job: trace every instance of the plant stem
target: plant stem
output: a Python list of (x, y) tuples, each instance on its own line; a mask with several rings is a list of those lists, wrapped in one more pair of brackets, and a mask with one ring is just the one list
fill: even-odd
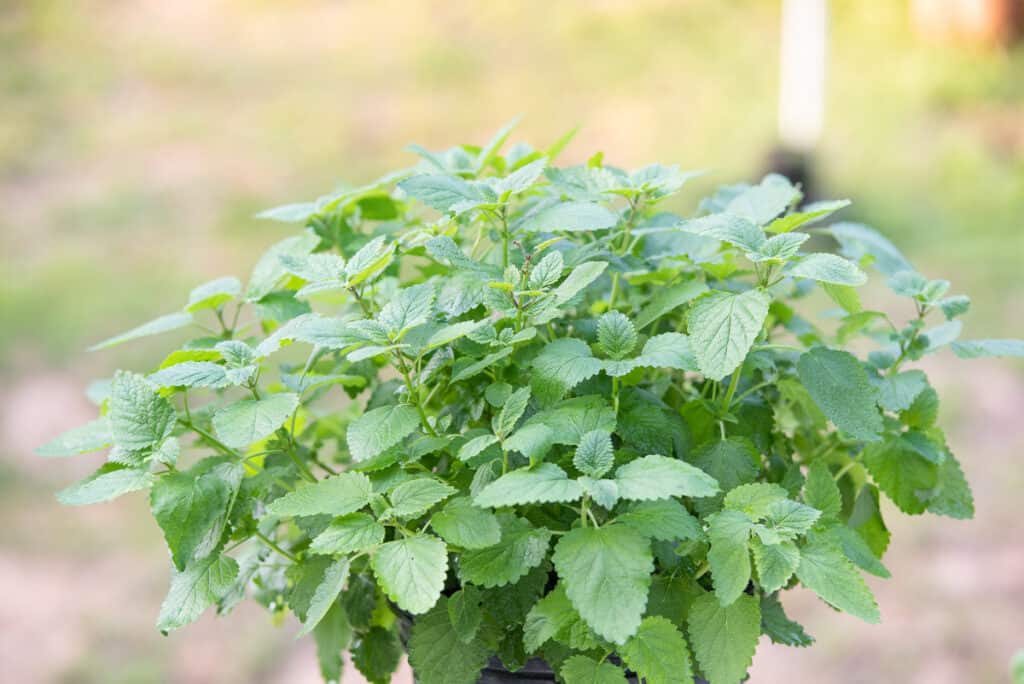
[(510, 238), (507, 220), (507, 207), (503, 207), (500, 216), (502, 224), (502, 232), (503, 252), (502, 263), (503, 269), (507, 268), (509, 264), (510, 250), (509, 251)]
[(857, 464), (857, 460), (852, 460), (846, 464), (834, 475), (833, 479), (837, 482), (852, 468)]
[(743, 367), (742, 363), (733, 373), (732, 377), (725, 396), (722, 401), (721, 410), (722, 414), (727, 413), (731, 407), (732, 400), (735, 394)]
[(421, 424), (426, 432), (432, 436), (438, 436), (436, 432), (429, 422), (426, 413), (412, 384), (408, 366), (403, 356), (399, 353), (395, 353), (394, 356), (408, 392), (410, 401), (416, 408), (420, 418)]
[(225, 454), (239, 459), (241, 456), (237, 451), (229, 447), (208, 432), (197, 426), (189, 420), (183, 420), (179, 419), (179, 423), (185, 427), (195, 432), (205, 441)]
[(284, 557), (297, 564), (300, 562), (299, 558), (282, 548), (257, 529), (254, 534), (269, 547)]
[(696, 580), (698, 579), (708, 572), (710, 568), (708, 563), (705, 561), (698, 566), (697, 570), (694, 575), (693, 579)]
[(619, 409), (619, 377), (612, 377), (612, 389), (613, 409), (616, 416), (618, 415)]

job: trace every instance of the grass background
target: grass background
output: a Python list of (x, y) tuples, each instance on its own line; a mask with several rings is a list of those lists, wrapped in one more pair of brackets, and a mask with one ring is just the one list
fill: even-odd
[[(0, 583), (9, 588), (0, 607), (0, 658), (13, 682), (315, 682), (309, 645), (293, 643), (294, 624), (278, 628), (254, 608), (162, 639), (152, 627), (169, 571), (142, 497), (79, 511), (59, 510), (50, 493), (95, 467), (96, 456), (57, 463), (31, 457), (34, 445), (92, 416), (81, 390), (119, 365), (144, 369), (162, 347), (141, 343), (110, 353), (83, 354), (90, 343), (181, 305), (190, 286), (224, 274), (245, 277), (256, 256), (289, 229), (249, 218), (259, 208), (316, 196), (341, 180), (358, 183), (413, 160), (403, 145), (414, 141), (433, 149), (483, 140), (514, 115), (524, 116), (514, 138), (543, 146), (579, 123), (583, 128), (561, 161), (580, 161), (600, 149), (612, 163), (633, 167), (656, 161), (711, 171), (679, 200), (685, 209), (713, 185), (758, 177), (765, 167), (776, 127), (779, 2), (646, 0), (472, 2), (273, 0), (31, 0), (0, 5), (0, 396)], [(912, 30), (907, 2), (833, 1), (831, 11), (826, 130), (818, 155), (822, 194), (854, 199), (844, 218), (868, 222), (888, 234), (929, 277), (946, 277), (975, 300), (965, 324), (969, 337), (1023, 337), (1024, 50), (930, 45)], [(801, 594), (789, 602), (820, 643), (808, 652), (762, 644), (752, 681), (915, 682), (1005, 682), (1009, 656), (1024, 644), (1024, 552), (1017, 508), (1022, 484), (1024, 364), (984, 360), (959, 365), (946, 353), (926, 364), (942, 393), (950, 440), (976, 487), (978, 517), (969, 523), (893, 515), (892, 580), (875, 583), (885, 624), (865, 627)]]

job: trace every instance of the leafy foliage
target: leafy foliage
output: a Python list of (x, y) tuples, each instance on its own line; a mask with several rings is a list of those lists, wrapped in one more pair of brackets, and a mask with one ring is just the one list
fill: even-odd
[[(661, 205), (693, 175), (661, 164), (628, 171), (604, 163), (600, 154), (584, 165), (556, 167), (557, 144), (544, 153), (520, 142), (503, 152), (511, 125), (488, 143), (436, 152), (413, 146), (420, 163), (367, 185), (263, 212), (300, 228), (261, 256), (246, 283), (229, 275), (195, 287), (180, 309), (97, 345), (103, 349), (135, 339), (192, 328), (201, 332), (144, 373), (117, 371), (95, 420), (50, 441), (38, 451), (47, 458), (108, 451), (95, 473), (57, 494), (66, 505), (96, 503), (144, 489), (171, 555), (171, 587), (157, 623), (166, 632), (187, 625), (212, 606), (225, 613), (247, 595), (275, 611), (291, 610), (315, 639), (324, 678), (338, 678), (343, 648), (370, 682), (390, 681), (412, 619), (408, 651), (419, 682), (473, 682), (492, 654), (512, 669), (533, 656), (547, 658), (565, 682), (622, 682), (626, 667), (650, 682), (686, 682), (697, 672), (715, 684), (741, 682), (762, 633), (777, 643), (803, 647), (814, 641), (782, 611), (781, 592), (800, 583), (835, 608), (874, 623), (880, 611), (860, 573), (889, 576), (881, 558), (890, 542), (879, 493), (907, 513), (969, 518), (975, 509), (966, 477), (937, 424), (938, 397), (922, 371), (905, 366), (948, 347), (959, 357), (1021, 356), (1021, 340), (957, 340), (971, 300), (920, 274), (892, 243), (865, 225), (844, 223), (817, 228), (847, 201), (801, 205), (801, 190), (779, 175), (721, 189), (684, 217)], [(903, 327), (859, 300), (869, 271), (878, 271), (912, 314)], [(801, 302), (817, 291), (840, 307), (818, 322), (801, 317)], [(839, 254), (805, 251), (816, 230), (838, 241)]]

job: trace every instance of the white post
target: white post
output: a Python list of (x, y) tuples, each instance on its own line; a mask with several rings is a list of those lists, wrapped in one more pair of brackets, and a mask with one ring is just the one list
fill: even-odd
[(781, 34), (780, 84), (778, 116), (778, 134), (782, 148), (790, 151), (808, 153), (814, 149), (822, 133), (824, 119), (826, 68), (827, 24), (827, 0), (783, 0)]

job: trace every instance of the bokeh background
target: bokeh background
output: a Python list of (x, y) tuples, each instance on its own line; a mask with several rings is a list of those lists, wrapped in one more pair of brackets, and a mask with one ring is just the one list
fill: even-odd
[[(81, 510), (59, 509), (51, 493), (92, 470), (102, 456), (47, 462), (30, 454), (39, 443), (94, 416), (82, 388), (120, 366), (143, 369), (161, 357), (144, 341), (113, 352), (83, 353), (88, 344), (182, 305), (190, 286), (221, 275), (246, 276), (255, 257), (288, 228), (250, 218), (266, 206), (315, 197), (341, 181), (362, 182), (415, 159), (402, 147), (413, 141), (432, 148), (485, 140), (514, 114), (524, 117), (513, 138), (544, 146), (578, 123), (582, 129), (561, 161), (581, 161), (597, 150), (627, 168), (658, 161), (711, 172), (684, 192), (678, 207), (690, 207), (712, 185), (759, 177), (777, 140), (781, 1), (641, 0), (466, 2), (303, 0), (20, 0), (0, 2), (0, 407), (0, 665), (4, 681), (26, 683), (233, 682), (317, 682), (312, 648), (252, 606), (164, 638), (153, 627), (170, 569), (142, 496)], [(975, 300), (965, 325), (969, 337), (1024, 337), (1024, 49), (1008, 30), (1010, 0), (833, 0), (830, 4), (825, 120), (814, 158), (819, 194), (855, 200), (843, 216), (881, 228), (929, 277), (946, 277)], [(1024, 363), (994, 360), (957, 363), (947, 352), (924, 364), (940, 391), (949, 437), (975, 487), (977, 518), (969, 523), (892, 513), (891, 580), (870, 580), (884, 613), (882, 626), (866, 626), (798, 592), (786, 604), (819, 640), (811, 651), (762, 644), (752, 671), (752, 682), (906, 682), (928, 684), (1007, 681), (1010, 656), (1024, 645), (1024, 534), (1019, 511), (1024, 482)]]

